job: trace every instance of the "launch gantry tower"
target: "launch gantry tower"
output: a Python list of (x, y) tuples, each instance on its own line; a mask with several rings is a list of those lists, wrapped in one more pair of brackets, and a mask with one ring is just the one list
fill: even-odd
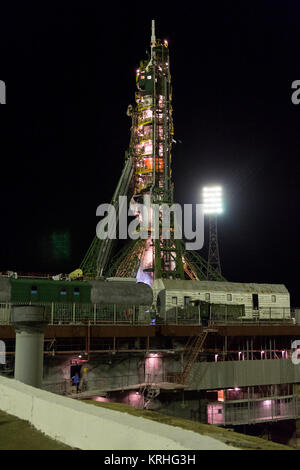
[[(136, 277), (138, 281), (152, 283), (154, 279), (164, 278), (173, 279), (182, 279), (186, 276), (191, 279), (205, 279), (207, 275), (207, 263), (195, 252), (186, 252), (182, 241), (174, 238), (174, 219), (171, 214), (170, 234), (168, 239), (162, 238), (161, 209), (162, 204), (173, 205), (173, 188), (171, 167), (174, 130), (172, 116), (172, 94), (168, 42), (157, 39), (155, 33), (155, 23), (153, 19), (151, 39), (151, 52), (146, 60), (142, 60), (136, 72), (136, 81), (135, 106), (129, 105), (127, 113), (132, 119), (131, 133), (129, 149), (125, 154), (125, 164), (118, 184), (111, 202), (115, 209), (118, 221), (120, 214), (120, 196), (127, 196), (127, 203), (139, 219), (143, 216), (134, 210), (136, 205), (144, 202), (147, 195), (149, 203), (158, 208), (159, 220), (159, 236), (154, 237), (153, 228), (143, 226), (144, 234), (131, 242), (112, 258), (114, 240), (108, 238), (104, 240), (95, 237), (80, 267), (86, 277)], [(211, 278), (223, 281), (222, 277), (211, 269)]]

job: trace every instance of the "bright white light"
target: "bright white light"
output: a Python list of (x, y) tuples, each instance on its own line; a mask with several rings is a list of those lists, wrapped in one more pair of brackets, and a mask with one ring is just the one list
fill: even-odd
[(204, 186), (203, 191), (208, 193), (211, 192), (222, 192), (222, 187), (218, 186), (216, 187), (205, 187)]
[(203, 196), (204, 214), (220, 214), (223, 212), (223, 208), (222, 199), (223, 201), (222, 192), (222, 187), (218, 186), (214, 186), (216, 187), (204, 187), (203, 190)]

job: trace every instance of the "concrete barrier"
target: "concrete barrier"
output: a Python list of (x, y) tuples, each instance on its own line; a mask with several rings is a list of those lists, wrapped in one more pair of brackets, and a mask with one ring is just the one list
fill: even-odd
[(217, 449), (233, 449), (225, 444), (212, 438), (179, 428), (159, 423), (149, 420), (87, 404), (26, 385), (18, 381), (0, 376), (0, 409), (8, 413), (28, 421), (37, 429), (49, 436), (72, 447), (87, 450), (164, 450)]

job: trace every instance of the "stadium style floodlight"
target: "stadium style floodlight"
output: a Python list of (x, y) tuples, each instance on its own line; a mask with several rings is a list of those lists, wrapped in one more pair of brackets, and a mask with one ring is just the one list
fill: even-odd
[(209, 251), (208, 258), (207, 275), (207, 279), (213, 278), (212, 269), (220, 274), (221, 274), (221, 266), (219, 252), (218, 242), (217, 225), (217, 221), (218, 215), (223, 213), (223, 191), (221, 186), (213, 186), (209, 187), (203, 187), (203, 210), (204, 214), (208, 215), (209, 219)]
[(204, 214), (219, 214), (223, 213), (223, 194), (222, 187), (218, 186), (213, 186), (215, 187), (204, 187), (203, 190), (203, 196)]

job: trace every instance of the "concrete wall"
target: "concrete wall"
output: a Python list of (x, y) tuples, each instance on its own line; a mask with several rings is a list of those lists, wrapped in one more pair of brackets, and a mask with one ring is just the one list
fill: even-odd
[[(110, 388), (132, 385), (144, 382), (145, 378), (145, 372), (144, 357), (133, 356), (125, 357), (120, 355), (116, 356), (115, 355), (107, 356), (100, 355), (91, 358), (87, 365), (88, 369), (88, 382), (96, 385), (98, 381)], [(77, 355), (72, 355), (65, 357), (58, 356), (45, 358), (44, 365), (44, 372), (43, 385), (62, 381), (66, 380), (70, 380), (70, 371), (71, 365), (75, 365), (76, 359), (81, 364)], [(103, 383), (101, 380), (103, 377)]]
[(161, 394), (151, 402), (148, 409), (172, 416), (204, 423), (207, 423), (207, 410), (208, 400), (202, 397), (201, 392), (192, 392), (186, 393), (178, 392), (175, 394)]
[(30, 422), (35, 427), (47, 435), (73, 447), (88, 450), (120, 450), (141, 449), (172, 450), (199, 449), (203, 448), (203, 438), (207, 447), (207, 440), (211, 441), (211, 449), (214, 443), (220, 448), (228, 446), (213, 439), (179, 428), (151, 421), (143, 418), (132, 416), (126, 413), (121, 413), (87, 404), (25, 385), (20, 382), (0, 376), (0, 409), (8, 413)]
[[(294, 365), (290, 359), (268, 360), (256, 360), (213, 362), (197, 362), (191, 371), (188, 390), (207, 390), (248, 386), (293, 383), (300, 383), (300, 365)], [(106, 377), (107, 387), (112, 388), (124, 385), (135, 385), (145, 381), (145, 356), (134, 356), (126, 357), (116, 356), (107, 357), (100, 356), (91, 358), (88, 365), (88, 381), (94, 383)], [(70, 362), (77, 356), (63, 357), (45, 358), (44, 369), (44, 384), (63, 381), (70, 378)], [(162, 375), (174, 372), (179, 372), (181, 368), (181, 362), (178, 356), (164, 358), (162, 362)]]
[(218, 362), (210, 362), (196, 363), (193, 368), (190, 376), (189, 385), (189, 389), (198, 390), (225, 388), (260, 385), (292, 383), (300, 383), (300, 365), (294, 365), (290, 359), (281, 359), (279, 360), (254, 360)]
[[(293, 383), (300, 383), (300, 365), (294, 365), (290, 359), (265, 360), (255, 360), (211, 362), (197, 362), (191, 371), (188, 390), (207, 390), (248, 386)], [(108, 383), (112, 388), (119, 387), (120, 381), (124, 381), (123, 385), (135, 385), (145, 381), (145, 358), (144, 354), (127, 356), (119, 354), (107, 356), (101, 355), (91, 358), (88, 365), (88, 380), (95, 382), (103, 378), (108, 378)], [(79, 355), (46, 357), (44, 363), (44, 384), (58, 382), (70, 379), (71, 360), (76, 360)], [(164, 357), (162, 363), (162, 376), (181, 371), (182, 367), (180, 356), (175, 354)]]

